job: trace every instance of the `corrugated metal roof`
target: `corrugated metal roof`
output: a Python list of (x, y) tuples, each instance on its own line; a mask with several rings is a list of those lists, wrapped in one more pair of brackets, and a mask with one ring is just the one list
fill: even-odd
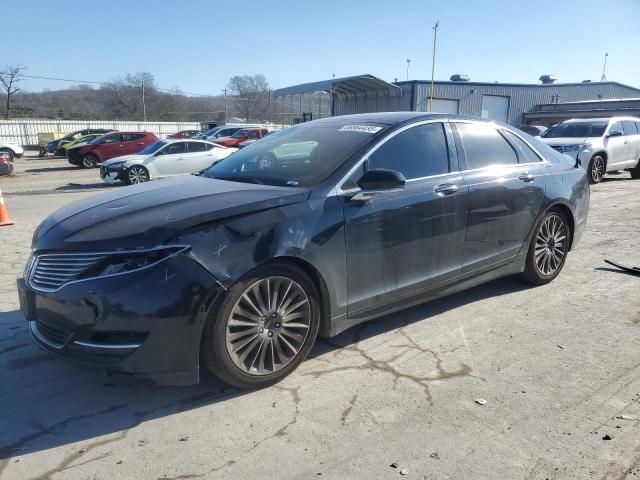
[(401, 88), (395, 85), (369, 74), (332, 79), (302, 84), (275, 90), (273, 91), (274, 96), (280, 96), (295, 95), (322, 91), (330, 93), (347, 95), (372, 94), (384, 94), (388, 95), (399, 96), (402, 92)]
[[(533, 83), (529, 84), (525, 83), (506, 83), (498, 82), (448, 81), (434, 81), (435, 86), (436, 85), (484, 86), (517, 87), (538, 88), (569, 87), (581, 86), (582, 87), (598, 85), (602, 86), (613, 85), (635, 90), (640, 92), (640, 88), (634, 87), (613, 81), (601, 82), (594, 82), (562, 83), (549, 83), (551, 84)], [(408, 81), (401, 81), (394, 83), (397, 85), (424, 84), (430, 84), (431, 80), (410, 80)]]

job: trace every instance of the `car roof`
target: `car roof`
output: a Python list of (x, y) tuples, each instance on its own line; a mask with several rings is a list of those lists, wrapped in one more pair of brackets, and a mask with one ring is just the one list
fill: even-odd
[(598, 122), (604, 122), (625, 120), (640, 121), (640, 119), (635, 117), (627, 116), (615, 116), (611, 117), (604, 117), (590, 118), (570, 119), (566, 120), (560, 123), (577, 123)]

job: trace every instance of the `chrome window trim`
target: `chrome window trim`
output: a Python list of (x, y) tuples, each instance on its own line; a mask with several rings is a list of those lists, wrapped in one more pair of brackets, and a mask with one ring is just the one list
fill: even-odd
[[(28, 284), (34, 290), (49, 293), (54, 293), (69, 285), (92, 280), (115, 277), (137, 272), (153, 267), (160, 263), (188, 250), (191, 246), (179, 244), (180, 245), (169, 245), (161, 246), (145, 249), (132, 249), (108, 251), (98, 252), (99, 251), (89, 252), (67, 253), (46, 253), (40, 254), (34, 253), (34, 259), (28, 279)], [(179, 248), (179, 250), (157, 261), (143, 267), (128, 271), (94, 277), (89, 277), (70, 281), (65, 283), (54, 289), (47, 289), (36, 286), (32, 283), (32, 278), (36, 271), (39, 257), (45, 255), (63, 257), (83, 255), (103, 255), (105, 256), (125, 254), (146, 253), (161, 250), (169, 249), (170, 248)]]
[[(343, 189), (342, 187), (348, 178), (352, 176), (359, 167), (374, 153), (386, 143), (397, 135), (411, 128), (422, 125), (434, 123), (440, 123), (444, 125), (447, 121), (447, 119), (432, 119), (411, 123), (402, 127), (383, 138), (366, 152), (362, 156), (354, 165), (336, 184), (337, 185), (336, 189), (337, 195), (342, 195), (348, 193), (353, 193), (361, 190), (359, 189)], [(409, 182), (416, 180), (423, 180), (429, 178), (456, 173), (451, 171), (444, 174), (440, 174), (407, 180)], [(446, 143), (447, 139), (446, 133), (443, 129), (443, 133)], [(451, 158), (449, 158), (449, 165), (451, 162)], [(448, 149), (449, 156), (451, 153), (449, 149)]]

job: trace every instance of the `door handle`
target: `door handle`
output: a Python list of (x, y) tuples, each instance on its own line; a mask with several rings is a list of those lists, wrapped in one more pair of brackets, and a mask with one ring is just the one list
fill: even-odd
[(521, 181), (526, 182), (531, 182), (535, 180), (535, 176), (529, 173), (524, 173), (518, 177)]
[(624, 142), (625, 145), (629, 143), (628, 139), (627, 141), (626, 139)]
[(444, 184), (440, 184), (438, 185), (434, 188), (434, 192), (438, 194), (439, 195), (444, 196), (451, 195), (455, 193), (459, 190), (459, 186), (452, 184), (446, 183)]
[(144, 145), (144, 142), (138, 142), (138, 145)]

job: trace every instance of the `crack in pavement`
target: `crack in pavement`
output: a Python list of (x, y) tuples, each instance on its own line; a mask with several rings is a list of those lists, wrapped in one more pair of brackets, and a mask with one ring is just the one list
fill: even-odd
[[(315, 379), (333, 373), (347, 371), (369, 369), (392, 375), (395, 387), (403, 379), (407, 380), (422, 388), (429, 404), (433, 406), (433, 399), (430, 388), (430, 383), (437, 381), (463, 377), (470, 377), (485, 381), (486, 379), (473, 375), (471, 366), (462, 362), (460, 369), (453, 371), (445, 370), (442, 365), (443, 361), (436, 352), (420, 345), (401, 329), (396, 330), (410, 343), (403, 345), (394, 345), (394, 347), (403, 349), (398, 353), (387, 360), (378, 360), (372, 357), (369, 353), (359, 346), (360, 338), (363, 328), (355, 334), (355, 340), (352, 344), (347, 346), (335, 344), (325, 338), (324, 342), (333, 347), (354, 352), (365, 359), (365, 363), (357, 366), (345, 366), (310, 372), (301, 374), (305, 376), (310, 376)], [(433, 376), (426, 375), (418, 376), (403, 372), (391, 364), (405, 354), (408, 350), (416, 350), (422, 353), (431, 355), (436, 361), (437, 375)], [(458, 346), (453, 349), (455, 350), (462, 347)]]
[(355, 394), (351, 399), (349, 403), (349, 405), (343, 412), (341, 418), (341, 423), (343, 427), (346, 426), (347, 417), (348, 417), (354, 407), (358, 397), (358, 394)]
[(237, 458), (229, 460), (202, 473), (187, 473), (171, 477), (167, 476), (158, 477), (158, 480), (182, 480), (200, 478), (212, 474), (237, 463), (243, 460), (245, 456), (249, 454), (264, 443), (274, 438), (283, 437), (288, 435), (287, 429), (297, 423), (299, 412), (299, 403), (301, 399), (299, 394), (300, 386), (294, 388), (277, 385), (273, 385), (274, 389), (289, 393), (294, 404), (295, 408), (294, 416), (289, 422), (272, 434), (255, 443), (249, 448), (240, 453)]

